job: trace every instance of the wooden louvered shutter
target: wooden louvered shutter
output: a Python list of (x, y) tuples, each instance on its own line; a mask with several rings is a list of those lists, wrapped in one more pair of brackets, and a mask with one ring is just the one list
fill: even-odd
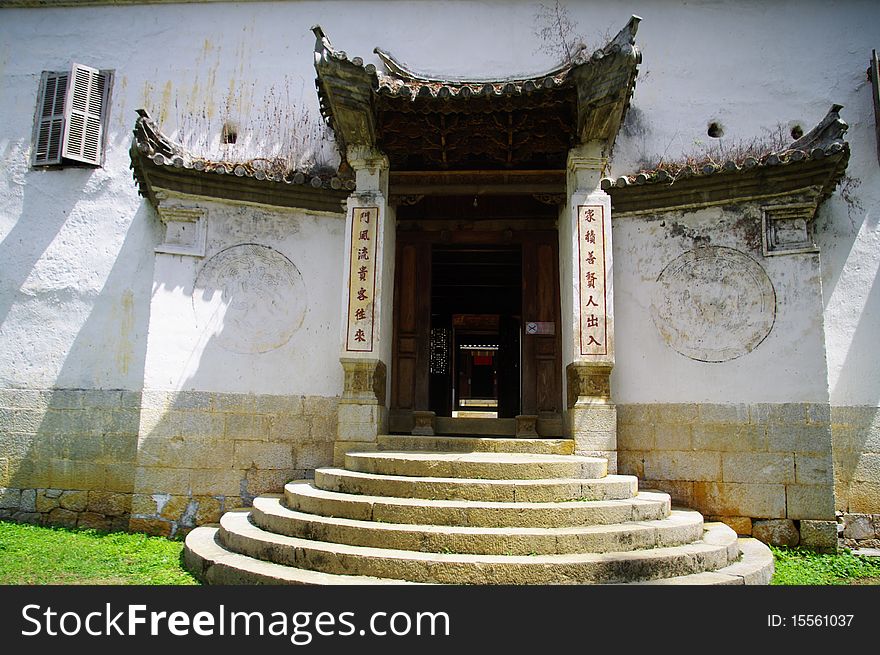
[(74, 62), (71, 69), (65, 114), (64, 137), (61, 157), (94, 165), (101, 165), (103, 134), (103, 117), (107, 88), (106, 77), (98, 70)]
[(69, 76), (67, 72), (55, 73), (43, 73), (39, 100), (36, 133), (35, 140), (34, 165), (41, 165), (60, 164), (62, 155), (62, 137), (64, 129), (65, 102)]

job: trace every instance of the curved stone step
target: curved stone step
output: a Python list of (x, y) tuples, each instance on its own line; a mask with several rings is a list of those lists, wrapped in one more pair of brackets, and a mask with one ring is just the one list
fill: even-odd
[(772, 553), (767, 545), (753, 538), (738, 538), (738, 544), (741, 555), (737, 562), (713, 571), (653, 580), (628, 582), (623, 584), (681, 585), (769, 585), (774, 571), (774, 559)]
[(379, 452), (353, 452), (345, 455), (345, 469), (385, 475), (487, 479), (505, 479), (600, 478), (607, 474), (607, 459), (569, 455), (548, 455), (544, 454), (477, 452), (473, 453), (443, 453), (383, 451)]
[(472, 452), (493, 452), (574, 455), (576, 443), (571, 439), (475, 437), (456, 436), (380, 435), (377, 440), (379, 450), (386, 451)]
[(441, 553), (447, 552), (477, 554), (514, 555), (593, 553), (623, 551), (684, 544), (699, 540), (703, 533), (703, 517), (696, 511), (674, 511), (669, 517), (660, 520), (608, 525), (547, 528), (490, 528), (386, 523), (319, 516), (289, 509), (283, 505), (279, 495), (266, 495), (254, 499), (251, 520), (257, 526), (269, 532), (312, 540), (368, 547)]
[(433, 500), (348, 494), (318, 489), (311, 480), (288, 483), (285, 487), (285, 503), (290, 509), (322, 516), (381, 522), (432, 525), (490, 527), (534, 527), (545, 528), (609, 524), (662, 519), (669, 515), (671, 502), (668, 493), (641, 492), (631, 499), (600, 501), (577, 501), (546, 503), (519, 503), (458, 500)]
[(478, 500), (498, 502), (558, 502), (576, 500), (620, 500), (634, 497), (638, 491), (638, 481), (635, 476), (623, 475), (608, 475), (599, 479), (503, 480), (400, 476), (365, 473), (337, 468), (323, 468), (315, 470), (315, 486), (321, 489), (351, 494), (446, 500)]
[(248, 511), (232, 511), (222, 516), (219, 541), (227, 549), (248, 556), (290, 566), (340, 575), (355, 575), (432, 583), (461, 584), (577, 584), (643, 580), (694, 574), (726, 567), (738, 558), (739, 550), (735, 533), (724, 524), (712, 524), (704, 533), (702, 541), (684, 545), (615, 553), (518, 556), (429, 553), (328, 543), (275, 534), (261, 529), (249, 521)]
[(361, 576), (337, 575), (288, 566), (254, 558), (228, 550), (218, 542), (219, 526), (203, 525), (189, 532), (185, 540), (184, 561), (186, 568), (198, 579), (208, 584), (223, 585), (248, 584), (331, 585), (400, 584), (413, 584), (403, 580), (395, 580)]

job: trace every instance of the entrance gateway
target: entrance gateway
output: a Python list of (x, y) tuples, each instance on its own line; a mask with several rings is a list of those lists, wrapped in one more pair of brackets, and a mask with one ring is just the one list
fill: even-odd
[(543, 74), (496, 79), (441, 79), (416, 73), (377, 48), (387, 73), (335, 49), (316, 26), (316, 83), (324, 112), (357, 183), (347, 205), (346, 242), (349, 274), (345, 300), (342, 363), (346, 377), (335, 450), (337, 463), (346, 452), (371, 447), (382, 433), (510, 435), (574, 438), (577, 453), (607, 457), (610, 471), (616, 471), (616, 413), (610, 397), (609, 376), (614, 363), (610, 199), (599, 184), (631, 96), (640, 56), (634, 42), (639, 19), (635, 16), (608, 45), (592, 54), (581, 50), (565, 63)]

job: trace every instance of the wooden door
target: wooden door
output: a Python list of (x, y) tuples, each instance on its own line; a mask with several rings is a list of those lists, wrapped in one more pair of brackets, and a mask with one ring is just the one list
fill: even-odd
[(522, 413), (548, 419), (562, 419), (560, 323), (558, 245), (556, 233), (540, 232), (530, 234), (523, 241), (523, 285), (522, 388)]
[(426, 241), (408, 241), (399, 234), (398, 239), (394, 294), (395, 293), (393, 350), (392, 357), (392, 398), (390, 420), (392, 431), (409, 431), (412, 427), (412, 411), (429, 409), (429, 387), (431, 296), (431, 243)]

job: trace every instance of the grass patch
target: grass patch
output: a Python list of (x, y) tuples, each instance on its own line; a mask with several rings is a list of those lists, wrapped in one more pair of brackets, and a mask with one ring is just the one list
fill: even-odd
[(113, 533), (52, 527), (44, 527), (0, 521), (0, 584), (141, 585), (191, 585), (199, 583), (181, 566), (182, 542), (144, 535), (117, 532)]
[(775, 570), (771, 584), (776, 585), (840, 585), (863, 584), (880, 584), (880, 558), (867, 557), (854, 555), (848, 550), (844, 549), (835, 554), (822, 554), (799, 548), (779, 548), (771, 546), (775, 561)]

